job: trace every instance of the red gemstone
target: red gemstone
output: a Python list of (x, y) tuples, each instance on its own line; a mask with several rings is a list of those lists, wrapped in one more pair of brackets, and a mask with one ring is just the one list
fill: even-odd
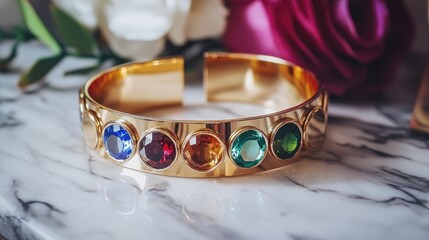
[(176, 157), (176, 146), (174, 141), (167, 135), (158, 131), (154, 131), (147, 134), (142, 138), (139, 144), (139, 152), (141, 157), (146, 164), (153, 168), (158, 169), (163, 169), (168, 167), (172, 164)]

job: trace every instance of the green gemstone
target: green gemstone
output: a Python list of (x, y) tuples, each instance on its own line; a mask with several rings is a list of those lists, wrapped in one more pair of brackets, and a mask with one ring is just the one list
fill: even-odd
[(299, 150), (301, 145), (301, 132), (299, 127), (297, 124), (289, 122), (280, 127), (275, 134), (273, 142), (273, 151), (276, 156), (280, 159), (285, 160), (294, 157)]
[(265, 156), (267, 145), (266, 141), (263, 134), (257, 130), (251, 129), (243, 132), (236, 137), (232, 143), (231, 148), (230, 155), (232, 159), (239, 167), (248, 168), (253, 167), (257, 165), (262, 161)]

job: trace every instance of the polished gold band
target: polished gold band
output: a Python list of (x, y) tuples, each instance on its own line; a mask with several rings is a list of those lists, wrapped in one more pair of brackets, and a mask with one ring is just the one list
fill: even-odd
[(127, 168), (163, 175), (185, 177), (211, 177), (234, 176), (271, 170), (287, 165), (297, 160), (297, 156), (316, 150), (322, 145), (325, 133), (327, 118), (328, 96), (313, 74), (297, 66), (278, 58), (258, 55), (226, 53), (205, 53), (204, 88), (208, 102), (236, 102), (249, 103), (261, 106), (271, 112), (263, 115), (232, 119), (212, 120), (185, 120), (163, 119), (146, 116), (146, 111), (154, 109), (181, 105), (184, 92), (184, 63), (182, 58), (174, 57), (120, 65), (100, 73), (89, 80), (80, 91), (80, 104), (83, 132), (86, 144), (101, 156)]

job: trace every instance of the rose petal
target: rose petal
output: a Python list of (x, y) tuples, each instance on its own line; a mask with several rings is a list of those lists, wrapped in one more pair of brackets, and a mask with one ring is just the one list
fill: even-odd
[(361, 62), (368, 62), (379, 56), (384, 47), (385, 39), (390, 25), (387, 5), (382, 1), (363, 1), (359, 2), (353, 1), (339, 1), (325, 7), (331, 10), (326, 20), (326, 32), (325, 36), (333, 48), (337, 50), (339, 54), (345, 54)]
[(231, 51), (264, 54), (276, 56), (280, 56), (273, 38), (274, 33), (272, 28), (270, 28), (270, 22), (263, 5), (260, 1), (229, 1), (228, 4), (229, 14), (227, 27), (225, 31), (224, 38), (226, 47)]
[[(413, 34), (411, 19), (401, 0), (379, 0), (305, 1), (261, 0), (249, 1), (227, 0), (231, 12), (225, 37), (225, 43), (229, 50), (272, 55), (281, 57), (289, 61), (294, 62), (314, 72), (322, 80), (329, 91), (336, 95), (345, 95), (350, 96), (376, 94), (381, 90), (386, 89), (385, 85), (391, 81), (398, 62), (409, 47)], [(262, 2), (264, 8), (257, 8), (251, 13), (252, 6), (258, 6)], [(256, 27), (262, 22), (264, 27)], [(252, 13), (251, 18), (245, 14)]]

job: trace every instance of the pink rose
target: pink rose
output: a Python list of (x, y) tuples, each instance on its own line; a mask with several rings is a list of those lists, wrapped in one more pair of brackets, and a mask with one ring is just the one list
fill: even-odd
[(262, 54), (277, 56), (297, 64), (315, 73), (324, 83), (327, 89), (334, 95), (371, 95), (376, 94), (385, 89), (394, 76), (396, 67), (398, 63), (407, 51), (412, 39), (412, 22), (404, 4), (399, 0), (248, 0), (228, 0), (226, 6), (230, 9), (229, 20), (225, 35), (225, 43), (227, 48), (232, 51)]

